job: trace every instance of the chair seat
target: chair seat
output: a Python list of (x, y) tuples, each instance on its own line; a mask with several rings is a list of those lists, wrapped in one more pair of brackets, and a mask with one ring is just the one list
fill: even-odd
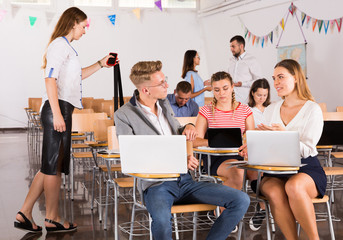
[(79, 149), (88, 148), (90, 147), (86, 144), (72, 144), (72, 149)]
[(72, 137), (72, 141), (82, 141), (86, 140), (86, 137), (84, 136), (74, 136), (76, 137)]
[(314, 198), (312, 199), (312, 203), (315, 203), (313, 204), (318, 203), (325, 203), (329, 201), (329, 197), (326, 195), (324, 195), (323, 198)]
[[(121, 171), (121, 164), (112, 164), (111, 167), (111, 171), (113, 172), (118, 171), (116, 172)], [(108, 170), (106, 165), (99, 165), (99, 167), (102, 171), (107, 172)]]
[(74, 158), (93, 158), (93, 156), (91, 152), (76, 152), (72, 153)]
[(336, 158), (343, 158), (343, 152), (332, 152), (332, 154), (331, 152), (332, 156), (334, 156)]
[(182, 205), (173, 205), (171, 209), (171, 212), (172, 214), (177, 213), (196, 212), (207, 211), (211, 211), (216, 209), (217, 206), (208, 204), (186, 204)]
[(324, 170), (326, 175), (343, 175), (343, 167), (323, 167)]
[(125, 177), (123, 178), (115, 178), (113, 179), (119, 187), (126, 188), (132, 188), (134, 184), (134, 178), (132, 177)]

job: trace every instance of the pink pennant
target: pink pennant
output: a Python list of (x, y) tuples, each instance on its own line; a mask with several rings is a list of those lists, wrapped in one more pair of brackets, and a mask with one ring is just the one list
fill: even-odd
[(161, 0), (157, 0), (159, 1), (155, 1), (155, 5), (160, 9), (160, 11), (164, 10), (162, 8), (162, 5)]
[(0, 10), (0, 21), (2, 21), (4, 17), (7, 12), (6, 10)]
[(308, 29), (309, 25), (311, 18), (312, 17), (308, 16), (306, 18), (306, 26)]
[(342, 24), (342, 18), (337, 19), (335, 20), (337, 25), (338, 31), (339, 32), (340, 32)]
[(89, 30), (91, 19), (89, 18), (87, 18), (87, 26), (86, 24), (87, 30)]
[(331, 33), (333, 33), (335, 25), (335, 20), (330, 20), (330, 25)]

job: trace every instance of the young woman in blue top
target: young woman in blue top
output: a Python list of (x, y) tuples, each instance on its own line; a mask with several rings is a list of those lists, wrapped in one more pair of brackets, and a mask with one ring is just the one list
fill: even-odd
[(79, 62), (77, 53), (70, 43), (74, 40), (79, 40), (85, 33), (85, 29), (87, 25), (87, 15), (82, 11), (75, 7), (71, 7), (63, 13), (58, 22), (50, 39), (46, 54), (44, 55), (42, 68), (45, 70), (45, 79), (46, 91), (41, 112), (41, 120), (43, 128), (43, 137), (42, 166), (34, 178), (23, 205), (17, 215), (14, 224), (15, 227), (28, 232), (37, 233), (42, 232), (42, 227), (36, 225), (33, 220), (32, 213), (33, 205), (44, 191), (46, 211), (45, 225), (47, 232), (64, 232), (76, 230), (76, 225), (63, 220), (59, 215), (58, 207), (61, 184), (61, 173), (69, 174), (72, 113), (75, 107), (82, 108), (81, 81), (94, 73), (103, 67), (108, 67), (107, 60), (112, 56), (108, 55), (88, 67), (82, 68)]
[(212, 89), (210, 85), (210, 80), (208, 80), (204, 82), (203, 82), (196, 69), (195, 71), (196, 66), (200, 64), (200, 58), (196, 50), (188, 50), (185, 52), (182, 73), (182, 78), (186, 81), (190, 83), (191, 83), (192, 88), (192, 92), (191, 97), (198, 105), (200, 107), (204, 106), (205, 99), (204, 92), (207, 91), (211, 91)]

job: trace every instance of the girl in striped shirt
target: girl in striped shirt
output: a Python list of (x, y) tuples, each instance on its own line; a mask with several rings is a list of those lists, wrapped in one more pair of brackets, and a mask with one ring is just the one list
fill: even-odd
[[(196, 129), (198, 133), (198, 138), (194, 141), (194, 146), (208, 146), (208, 140), (204, 139), (207, 128), (235, 128), (239, 127), (243, 135), (246, 130), (254, 130), (254, 121), (252, 112), (250, 107), (235, 100), (234, 85), (231, 76), (225, 72), (217, 72), (211, 76), (211, 82), (212, 90), (214, 95), (212, 103), (204, 106), (200, 109), (196, 124)], [(242, 156), (211, 156), (211, 160), (210, 175), (215, 175), (225, 177), (224, 185), (240, 190), (242, 188), (243, 176), (243, 170), (234, 167), (232, 168), (227, 168), (226, 162), (241, 160), (243, 160)], [(204, 161), (204, 166), (207, 170), (207, 161)]]

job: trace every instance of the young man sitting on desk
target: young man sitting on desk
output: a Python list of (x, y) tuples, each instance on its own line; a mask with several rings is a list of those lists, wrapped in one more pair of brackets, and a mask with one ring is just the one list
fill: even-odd
[[(244, 193), (238, 190), (222, 185), (206, 182), (195, 182), (189, 173), (187, 174), (181, 174), (177, 180), (156, 183), (152, 186), (147, 182), (143, 184), (144, 200), (148, 211), (152, 218), (152, 232), (154, 239), (165, 240), (172, 240), (171, 210), (172, 204), (187, 203), (203, 203), (221, 206), (226, 208), (214, 223), (206, 239), (216, 239), (214, 240), (226, 239), (244, 215), (250, 203), (249, 197)], [(186, 124), (183, 128), (174, 117), (174, 114), (169, 102), (166, 98), (168, 85), (161, 70), (163, 64), (159, 61), (150, 61), (148, 62), (139, 62), (132, 67), (131, 71), (130, 78), (136, 88), (135, 93), (128, 103), (115, 112), (114, 118), (117, 131), (117, 135), (172, 135), (185, 134), (188, 141), (193, 141), (196, 136), (195, 127), (191, 124)], [(193, 170), (197, 168), (199, 161), (192, 156), (188, 156), (188, 169)]]

